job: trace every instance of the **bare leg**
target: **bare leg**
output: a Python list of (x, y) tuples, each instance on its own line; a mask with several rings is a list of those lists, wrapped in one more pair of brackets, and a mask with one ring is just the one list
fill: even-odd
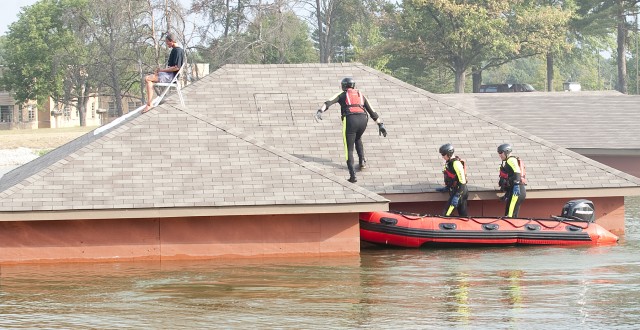
[(147, 103), (145, 107), (142, 111), (142, 113), (146, 113), (148, 111), (152, 108), (153, 92), (153, 87), (154, 83), (158, 81), (157, 73), (152, 75), (149, 75), (145, 77), (146, 88), (147, 98)]

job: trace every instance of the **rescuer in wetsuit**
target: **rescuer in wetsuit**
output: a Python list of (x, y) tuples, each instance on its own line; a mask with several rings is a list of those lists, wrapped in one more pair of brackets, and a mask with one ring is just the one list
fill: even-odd
[(359, 170), (366, 168), (366, 162), (363, 144), (361, 138), (366, 129), (369, 115), (378, 125), (379, 131), (379, 135), (386, 137), (387, 132), (377, 113), (370, 106), (367, 99), (359, 90), (355, 89), (355, 82), (352, 78), (348, 77), (341, 80), (341, 84), (342, 92), (338, 93), (324, 103), (320, 109), (318, 109), (315, 116), (316, 120), (322, 120), (322, 113), (327, 110), (333, 104), (337, 102), (341, 107), (341, 111), (343, 139), (345, 150), (345, 156), (350, 176), (348, 181), (353, 183), (357, 182), (354, 167), (353, 153), (354, 145), (359, 158)]
[(443, 215), (450, 216), (455, 208), (457, 209), (458, 215), (464, 217), (468, 216), (467, 211), (467, 203), (468, 195), (466, 175), (466, 170), (464, 161), (457, 156), (454, 156), (454, 148), (452, 144), (448, 143), (443, 145), (439, 149), (439, 151), (446, 163), (443, 170), (445, 187), (437, 188), (436, 191), (443, 192), (449, 192), (450, 196), (444, 210)]
[(497, 149), (499, 156), (502, 161), (500, 166), (499, 181), (500, 190), (506, 192), (502, 199), (506, 202), (505, 213), (504, 217), (518, 217), (519, 209), (526, 197), (526, 191), (524, 179), (522, 176), (522, 170), (520, 165), (520, 161), (516, 156), (511, 156), (512, 148), (511, 144), (501, 144)]

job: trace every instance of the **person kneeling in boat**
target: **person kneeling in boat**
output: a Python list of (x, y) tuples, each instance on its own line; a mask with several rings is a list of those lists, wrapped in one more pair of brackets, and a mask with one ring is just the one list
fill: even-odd
[(445, 162), (443, 173), (444, 175), (445, 187), (437, 188), (436, 191), (443, 192), (449, 192), (450, 196), (447, 204), (445, 205), (444, 216), (451, 216), (452, 212), (457, 209), (458, 215), (464, 217), (468, 216), (467, 211), (467, 201), (468, 195), (466, 175), (466, 167), (464, 161), (457, 156), (454, 156), (454, 148), (452, 144), (448, 143), (443, 145), (439, 148), (439, 151), (446, 163)]
[(525, 189), (526, 180), (524, 172), (524, 165), (519, 158), (511, 155), (512, 147), (510, 144), (502, 144), (496, 149), (502, 162), (501, 163), (499, 177), (499, 182), (500, 190), (505, 192), (505, 194), (501, 199), (506, 202), (505, 213), (504, 217), (518, 217), (520, 207), (526, 197), (526, 187)]

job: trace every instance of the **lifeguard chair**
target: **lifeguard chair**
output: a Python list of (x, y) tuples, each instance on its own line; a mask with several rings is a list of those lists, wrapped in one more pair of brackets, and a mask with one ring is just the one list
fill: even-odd
[(178, 94), (181, 106), (185, 107), (183, 96), (181, 92), (181, 87), (180, 78), (186, 66), (186, 62), (185, 61), (170, 83), (162, 83), (158, 82), (154, 84), (154, 88), (157, 87), (161, 87), (165, 88), (153, 102), (152, 104), (154, 107), (160, 104), (163, 99), (169, 90), (169, 89), (174, 88)]

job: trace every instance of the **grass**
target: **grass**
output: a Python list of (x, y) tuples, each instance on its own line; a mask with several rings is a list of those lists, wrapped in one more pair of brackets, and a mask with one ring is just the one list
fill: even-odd
[(0, 149), (11, 149), (23, 147), (39, 150), (39, 154), (45, 153), (66, 143), (96, 128), (97, 127), (70, 127), (66, 128), (53, 128), (35, 129), (13, 130), (0, 130)]

